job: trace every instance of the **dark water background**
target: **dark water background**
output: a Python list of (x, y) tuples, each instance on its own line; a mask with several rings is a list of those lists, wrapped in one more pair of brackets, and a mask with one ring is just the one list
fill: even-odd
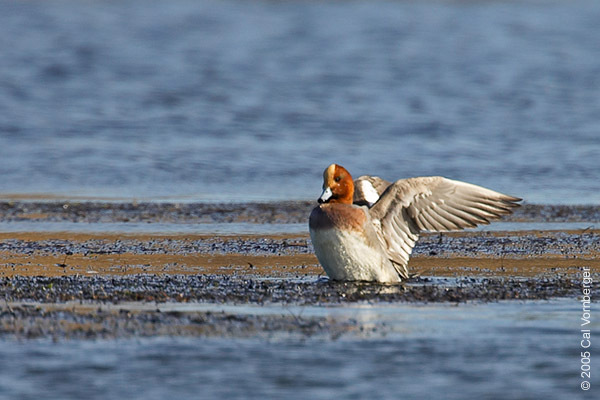
[(356, 175), (367, 173), (393, 179), (421, 175), (443, 175), (491, 187), (539, 203), (600, 203), (600, 117), (600, 2), (594, 0), (554, 1), (162, 1), (131, 0), (113, 1), (0, 1), (0, 193), (127, 198), (183, 198), (193, 200), (264, 200), (316, 198), (320, 190), (322, 169), (335, 160)]

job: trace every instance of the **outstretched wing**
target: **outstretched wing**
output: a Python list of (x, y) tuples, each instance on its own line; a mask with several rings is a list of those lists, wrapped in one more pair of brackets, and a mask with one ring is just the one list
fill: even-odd
[(372, 220), (376, 222), (375, 230), (395, 266), (403, 273), (409, 274), (405, 268), (420, 231), (442, 232), (474, 227), (480, 224), (486, 224), (512, 212), (512, 208), (519, 206), (517, 202), (521, 199), (490, 190), (476, 185), (440, 177), (421, 177), (399, 180), (387, 187), (378, 200), (369, 210)]

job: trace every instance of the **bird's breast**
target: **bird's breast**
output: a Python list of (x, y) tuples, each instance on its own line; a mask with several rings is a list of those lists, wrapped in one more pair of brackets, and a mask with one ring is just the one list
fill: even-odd
[(314, 208), (309, 219), (309, 228), (312, 230), (322, 230), (335, 229), (345, 231), (355, 231), (360, 232), (364, 231), (367, 220), (367, 215), (364, 208), (355, 205), (334, 203), (332, 204), (323, 204)]

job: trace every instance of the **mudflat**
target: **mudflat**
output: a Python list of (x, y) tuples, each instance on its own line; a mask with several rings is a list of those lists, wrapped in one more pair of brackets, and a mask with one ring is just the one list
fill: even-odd
[[(0, 233), (0, 334), (21, 337), (117, 337), (137, 335), (248, 335), (258, 331), (290, 331), (307, 334), (343, 332), (362, 328), (360, 324), (309, 317), (301, 319), (287, 315), (265, 315), (232, 312), (216, 314), (197, 309), (173, 313), (160, 309), (169, 304), (300, 305), (307, 306), (355, 304), (492, 302), (502, 300), (534, 300), (580, 296), (584, 269), (592, 278), (592, 298), (600, 298), (600, 231), (593, 228), (597, 210), (592, 207), (577, 209), (543, 206), (533, 207), (511, 217), (517, 221), (571, 222), (591, 219), (590, 228), (557, 230), (473, 231), (421, 235), (408, 267), (415, 278), (397, 285), (384, 285), (359, 282), (333, 282), (327, 279), (312, 250), (307, 233), (255, 234), (222, 234), (152, 233), (150, 229), (137, 233), (108, 232), (92, 233), (43, 231), (44, 221), (65, 219), (92, 225), (98, 220), (114, 222), (126, 217), (151, 224), (167, 217), (180, 222), (193, 213), (191, 206), (155, 205), (141, 209), (136, 205), (83, 203), (75, 205), (13, 202), (4, 204), (4, 213), (0, 221), (31, 220), (39, 222), (35, 231)], [(237, 214), (235, 221), (245, 220), (255, 224), (296, 223), (306, 204), (298, 202), (281, 205), (229, 205), (191, 218), (194, 223), (230, 220), (230, 213)], [(286, 213), (286, 206), (297, 210)]]

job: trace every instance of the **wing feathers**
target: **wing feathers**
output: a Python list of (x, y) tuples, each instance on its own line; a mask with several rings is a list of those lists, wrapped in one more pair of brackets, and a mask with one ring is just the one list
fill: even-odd
[(461, 218), (467, 224), (473, 225), (467, 227), (474, 227), (478, 224), (485, 224), (490, 223), (484, 216), (470, 212), (466, 209), (464, 205), (458, 204), (452, 201), (448, 201), (447, 203), (449, 207), (453, 208), (452, 215), (456, 216), (457, 218)]
[(397, 269), (406, 269), (406, 265), (420, 231), (448, 231), (474, 227), (480, 224), (487, 224), (491, 221), (499, 219), (503, 215), (510, 214), (520, 199), (472, 184), (439, 177), (424, 177), (399, 180), (391, 184), (383, 179), (362, 176), (357, 181), (376, 182), (377, 191), (380, 196), (369, 210), (372, 219), (382, 222), (374, 225), (378, 235), (393, 263), (398, 264)]

